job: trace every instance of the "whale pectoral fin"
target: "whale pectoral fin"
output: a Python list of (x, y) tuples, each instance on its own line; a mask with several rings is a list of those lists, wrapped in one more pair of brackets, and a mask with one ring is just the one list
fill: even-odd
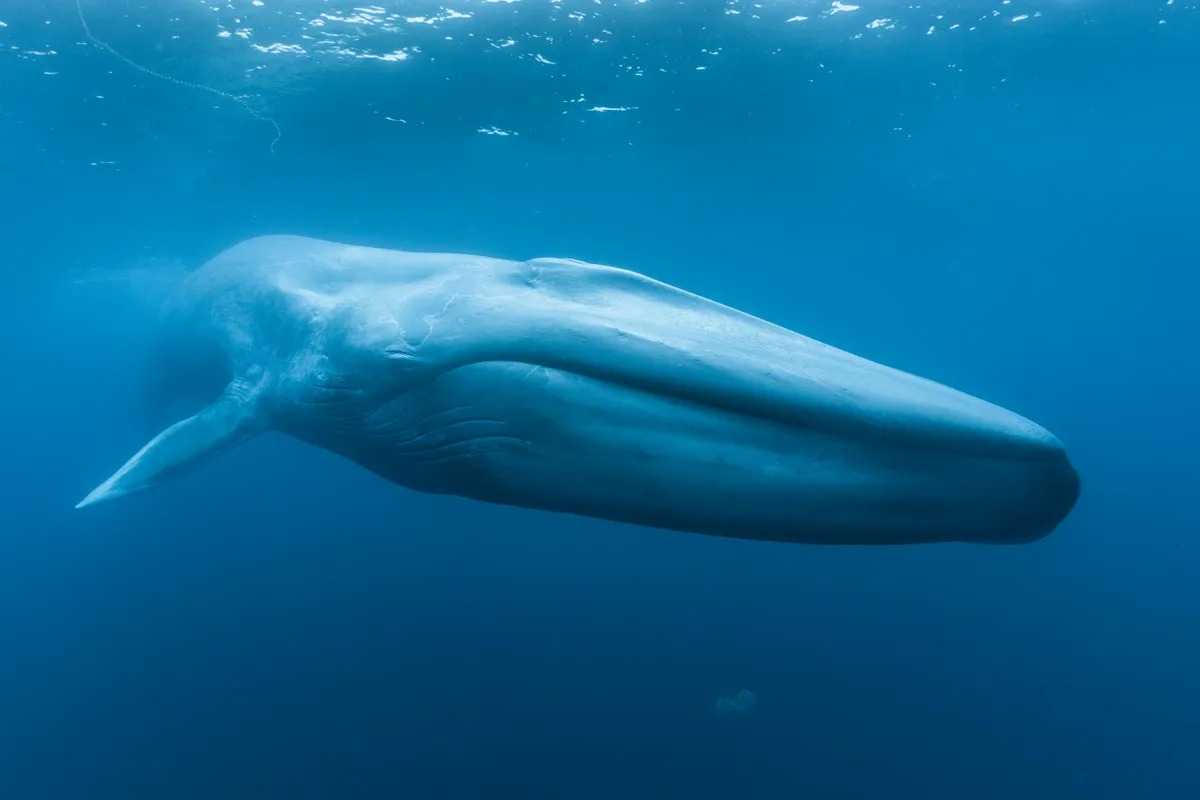
[(115, 473), (84, 498), (75, 508), (81, 508), (145, 490), (197, 466), (218, 454), (239, 444), (257, 433), (264, 427), (256, 393), (247, 390), (245, 386), (235, 383), (214, 403), (200, 412), (165, 429), (142, 448)]

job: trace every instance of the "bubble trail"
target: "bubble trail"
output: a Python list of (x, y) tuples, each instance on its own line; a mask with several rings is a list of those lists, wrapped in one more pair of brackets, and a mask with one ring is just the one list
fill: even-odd
[(275, 136), (270, 145), (270, 152), (274, 154), (276, 145), (282, 137), (281, 129), (275, 119), (262, 114), (254, 109), (249, 103), (247, 95), (235, 95), (217, 88), (187, 81), (159, 72), (134, 61), (115, 49), (106, 41), (94, 35), (83, 12), (81, 0), (75, 0), (76, 9), (85, 35), (91, 44), (99, 48), (105, 50), (113, 56), (138, 71), (164, 81), (188, 88), (205, 91), (238, 104), (251, 116), (258, 120), (268, 123), (274, 128)]

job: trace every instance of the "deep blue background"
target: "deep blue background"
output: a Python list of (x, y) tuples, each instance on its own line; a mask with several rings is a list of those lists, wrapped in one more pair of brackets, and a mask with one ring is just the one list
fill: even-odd
[[(617, 84), (568, 36), (554, 53), (562, 80), (467, 49), (432, 61), (315, 71), (266, 96), (285, 134), (272, 156), (270, 127), (212, 96), (140, 75), (83, 40), (73, 10), (52, 2), (0, 14), (0, 227), (4, 242), (0, 305), (0, 798), (796, 798), (1182, 798), (1200, 796), (1200, 515), (1197, 511), (1197, 221), (1200, 217), (1200, 32), (1195, 5), (1128, 4), (1051, 3), (1044, 17), (962, 36), (849, 39), (867, 20), (783, 48), (783, 31), (754, 32), (713, 5), (673, 9), (613, 45), (671, 60), (718, 36), (724, 52), (710, 69)], [(320, 451), (267, 435), (161, 491), (81, 512), (71, 506), (163, 425), (143, 413), (138, 371), (150, 336), (147, 313), (118, 282), (73, 282), (72, 273), (194, 265), (247, 235), (285, 231), (402, 248), (574, 257), (635, 268), (857, 353), (949, 383), (1033, 417), (1065, 440), (1085, 482), (1079, 508), (1051, 538), (1023, 547), (816, 548), (718, 540), (412, 494)], [(153, 6), (137, 28), (117, 15), (92, 20), (133, 56), (188, 74), (189, 63), (154, 50)], [(636, 112), (562, 116), (560, 99), (582, 92), (626, 99)], [(760, 698), (753, 715), (717, 718), (714, 700), (747, 687)], [(491, 124), (520, 132), (507, 138), (474, 132)], [(380, 109), (419, 121), (392, 125)]]

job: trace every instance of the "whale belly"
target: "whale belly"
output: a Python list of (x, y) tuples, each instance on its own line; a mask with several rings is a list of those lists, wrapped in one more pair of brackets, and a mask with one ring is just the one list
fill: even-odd
[(458, 495), (489, 502), (584, 515), (642, 525), (741, 538), (817, 543), (875, 544), (1004, 538), (1006, 493), (1022, 491), (1029, 471), (1009, 469), (1005, 462), (912, 451), (887, 440), (848, 437), (798, 423), (789, 425), (664, 397), (564, 371), (520, 363), (488, 362), (456, 368), (336, 426), (338, 432), (314, 442), (348, 457), (388, 479), (421, 491)]

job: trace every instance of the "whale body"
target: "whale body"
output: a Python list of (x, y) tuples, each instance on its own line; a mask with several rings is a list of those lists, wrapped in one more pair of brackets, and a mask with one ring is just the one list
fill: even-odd
[(393, 482), (415, 490), (693, 533), (782, 542), (875, 545), (937, 542), (1022, 543), (1046, 536), (1076, 504), (1080, 482), (1059, 439), (1022, 416), (932, 381), (884, 366), (631, 271), (566, 259), (542, 258), (522, 262), (472, 255), (394, 251), (291, 236), (263, 236), (233, 245), (188, 275), (163, 311), (164, 362), (183, 379), (211, 373), (217, 386), (206, 408), (164, 430), (78, 504), (82, 507), (148, 489), (270, 429), (341, 455)]

